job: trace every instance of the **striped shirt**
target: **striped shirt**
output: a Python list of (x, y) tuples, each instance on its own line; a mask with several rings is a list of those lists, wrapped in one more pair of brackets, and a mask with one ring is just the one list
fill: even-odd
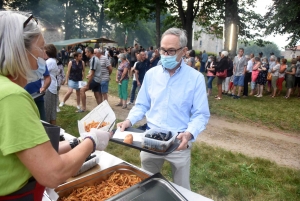
[(100, 59), (98, 60), (100, 60), (101, 70), (101, 81), (109, 81), (110, 77), (108, 67), (111, 65), (109, 60), (105, 56), (101, 55)]

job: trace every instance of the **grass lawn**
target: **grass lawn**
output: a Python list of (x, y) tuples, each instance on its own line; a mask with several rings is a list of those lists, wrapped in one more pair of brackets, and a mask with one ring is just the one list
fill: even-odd
[[(191, 177), (190, 175), (192, 191), (216, 200), (289, 200), (287, 201), (299, 200), (300, 194), (300, 171), (287, 168), (281, 167), (267, 160), (255, 158), (251, 158), (244, 155), (230, 152), (223, 149), (211, 147), (204, 143), (198, 144), (194, 144), (192, 150)], [(64, 128), (67, 132), (78, 136), (77, 121), (82, 118), (85, 114), (79, 113), (74, 114), (75, 107), (65, 106), (59, 114), (58, 112), (57, 124)], [(126, 161), (135, 165), (140, 166), (139, 150), (129, 148), (110, 142), (106, 151)], [(165, 177), (171, 180), (171, 171), (169, 163), (165, 163), (162, 173)]]

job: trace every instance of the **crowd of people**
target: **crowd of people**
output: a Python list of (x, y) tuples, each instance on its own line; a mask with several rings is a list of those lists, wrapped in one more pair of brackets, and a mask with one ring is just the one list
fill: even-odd
[[(235, 99), (239, 99), (242, 97), (254, 96), (260, 98), (267, 93), (270, 97), (274, 98), (281, 95), (284, 80), (285, 81), (286, 93), (284, 96), (287, 100), (292, 95), (298, 90), (297, 97), (300, 97), (300, 58), (298, 57), (291, 60), (291, 64), (289, 66), (286, 59), (277, 58), (271, 53), (270, 58), (264, 57), (261, 52), (257, 57), (253, 54), (248, 55), (244, 55), (244, 49), (240, 48), (237, 56), (232, 59), (228, 56), (228, 52), (226, 51), (221, 52), (220, 60), (214, 56), (210, 56), (206, 64), (207, 86), (207, 94), (208, 96), (212, 95), (213, 79), (217, 77), (218, 94), (214, 97), (218, 100), (222, 100), (222, 95), (227, 95)], [(251, 90), (249, 94), (249, 86)]]

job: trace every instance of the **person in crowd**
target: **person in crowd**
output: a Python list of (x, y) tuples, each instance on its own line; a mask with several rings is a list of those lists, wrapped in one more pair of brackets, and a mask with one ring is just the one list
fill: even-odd
[(231, 58), (229, 56), (228, 59), (228, 63), (227, 76), (223, 82), (222, 83), (222, 94), (227, 95), (228, 95), (228, 92), (230, 95), (229, 89), (230, 91), (230, 79), (233, 78), (233, 63)]
[(139, 48), (137, 42), (134, 47), (134, 48), (131, 49), (131, 56), (130, 67), (133, 67), (136, 61), (137, 61), (136, 54), (139, 53)]
[(159, 59), (160, 61), (160, 56), (157, 48), (152, 55), (152, 58), (150, 60), (150, 66), (151, 68), (157, 66)]
[[(0, 11), (0, 30), (6, 30), (0, 32), (0, 38), (6, 43), (0, 43), (0, 76), (0, 120), (1, 124), (0, 129), (0, 153), (0, 192), (1, 200), (34, 200), (42, 200), (45, 187), (54, 188), (63, 183), (77, 172), (90, 154), (95, 150), (104, 150), (108, 143), (110, 133), (97, 130), (93, 130), (80, 144), (73, 149), (61, 155), (53, 148), (44, 128), (40, 120), (38, 110), (31, 96), (24, 89), (25, 85), (30, 81), (37, 81), (39, 78), (35, 72), (40, 68), (45, 69), (44, 50), (45, 42), (38, 24), (33, 15), (27, 16), (19, 12), (5, 11)], [(13, 52), (19, 56), (12, 55)]]
[(109, 48), (108, 46), (105, 50), (105, 56), (108, 60), (109, 58)]
[(112, 66), (116, 68), (118, 63), (118, 56), (120, 53), (120, 52), (119, 48), (115, 48), (114, 46), (113, 54), (113, 58), (115, 62), (114, 61), (115, 66)]
[(257, 94), (255, 96), (259, 98), (262, 97), (263, 97), (263, 93), (264, 85), (266, 84), (267, 80), (267, 75), (269, 68), (268, 60), (266, 57), (262, 59), (262, 63), (260, 67), (258, 69), (259, 73), (256, 81), (257, 87)]
[(278, 79), (277, 82), (277, 90), (278, 88), (277, 96), (280, 96), (281, 94), (283, 81), (285, 80), (285, 72), (287, 68), (287, 61), (286, 59), (282, 59), (281, 62), (279, 73)]
[[(272, 82), (271, 80), (272, 90), (273, 90), (271, 94), (272, 99), (273, 98), (276, 96), (277, 86), (277, 81), (279, 76), (280, 64), (280, 58), (277, 58), (276, 61), (276, 65), (272, 67), (271, 71), (272, 75)], [(274, 59), (273, 57), (272, 59)]]
[(295, 84), (295, 80), (296, 66), (297, 61), (294, 57), (294, 59), (292, 59), (291, 64), (289, 67), (288, 65), (285, 72), (286, 76), (286, 86), (287, 90), (285, 98), (287, 99), (290, 98), (290, 95), (293, 88)]
[(56, 59), (57, 52), (56, 47), (52, 44), (46, 44), (44, 48), (48, 59), (46, 60), (46, 64), (51, 78), (51, 82), (49, 87), (48, 88), (45, 93), (45, 116), (46, 122), (48, 122), (51, 124), (56, 125), (57, 102), (57, 86), (58, 88), (57, 81), (58, 69)]
[(131, 69), (130, 72), (130, 76), (134, 77), (133, 78), (132, 82), (132, 86), (130, 96), (130, 101), (126, 104), (130, 105), (134, 104), (135, 97), (136, 95), (137, 83), (135, 75), (135, 69), (137, 64), (140, 60), (140, 55), (139, 53), (135, 56), (137, 56), (137, 63), (136, 61), (134, 65)]
[(216, 60), (215, 62), (215, 58), (213, 55), (211, 58), (210, 56), (210, 60), (209, 58), (206, 66), (207, 78), (207, 96), (211, 96), (212, 94), (212, 83), (215, 77), (216, 73), (215, 69), (217, 65)]
[(138, 88), (140, 88), (143, 82), (144, 78), (144, 77), (146, 73), (150, 68), (150, 62), (147, 58), (146, 60), (145, 52), (141, 51), (140, 54), (140, 62), (138, 63), (137, 64), (135, 68), (135, 75), (137, 83)]
[(221, 52), (219, 52), (216, 60), (218, 63), (221, 59)]
[(102, 54), (102, 50), (100, 49), (94, 49), (95, 56), (99, 59), (101, 67), (101, 77), (100, 94), (100, 102), (102, 102), (104, 100), (108, 100), (108, 90), (109, 86), (110, 76), (112, 72), (112, 67), (108, 59), (103, 55)]
[(60, 59), (57, 63), (58, 70), (57, 79), (57, 110), (56, 108), (57, 112), (60, 112), (59, 105), (59, 93), (61, 86), (65, 81), (65, 76), (64, 67), (61, 61)]
[(81, 101), (80, 94), (79, 81), (83, 81), (85, 76), (85, 64), (82, 60), (82, 54), (77, 52), (75, 53), (74, 54), (74, 60), (70, 61), (68, 64), (68, 69), (67, 69), (65, 81), (63, 83), (64, 85), (66, 81), (68, 85), (68, 90), (66, 94), (65, 94), (62, 102), (60, 102), (59, 107), (62, 107), (66, 102), (69, 98), (70, 96), (73, 92), (74, 89), (76, 92), (77, 109), (79, 110), (81, 109), (80, 104), (80, 99)]
[(259, 54), (259, 58), (262, 60), (263, 57), (263, 53), (261, 51)]
[[(232, 95), (234, 99), (239, 99), (244, 86), (244, 79), (247, 66), (247, 60), (244, 55), (244, 49), (240, 47), (238, 55), (235, 57), (233, 62), (234, 68), (233, 73), (234, 71), (234, 82), (233, 80), (234, 85)], [(238, 92), (237, 95), (235, 95), (236, 91), (237, 87), (238, 88)]]
[(196, 69), (195, 64), (195, 52), (196, 51), (192, 50), (190, 51), (189, 52), (189, 58), (187, 64), (187, 65), (192, 67), (192, 68)]
[[(118, 89), (120, 101), (119, 102), (116, 106), (122, 106), (122, 109), (126, 109), (127, 107), (127, 103), (128, 93), (127, 93), (129, 77), (128, 76), (129, 64), (126, 59), (126, 55), (124, 54), (120, 54), (119, 58), (121, 59), (121, 62), (118, 68), (118, 72), (116, 74), (116, 82), (119, 84)], [(144, 56), (145, 58), (145, 55)]]
[[(205, 128), (210, 115), (206, 93), (205, 80), (203, 75), (185, 64), (182, 59), (187, 50), (187, 38), (184, 30), (176, 28), (170, 28), (162, 35), (161, 39), (160, 50), (162, 66), (151, 68), (147, 73), (141, 88), (138, 94), (135, 106), (131, 109), (129, 114), (125, 121), (119, 123), (116, 127), (121, 127), (121, 131), (133, 125), (140, 120), (146, 115), (148, 129), (155, 128), (163, 128), (167, 130), (179, 132), (177, 138), (181, 142), (177, 150), (165, 156), (156, 155), (142, 151), (140, 154), (141, 158), (142, 168), (150, 172), (155, 173), (160, 172), (165, 160), (171, 163), (173, 178), (173, 182), (187, 189), (190, 189), (191, 142), (195, 141), (197, 137)], [(179, 93), (183, 98), (177, 98)]]
[[(47, 67), (46, 65), (40, 65), (39, 64), (38, 69), (36, 72), (37, 77), (36, 81), (34, 80), (29, 80), (31, 79), (27, 78), (28, 83), (27, 84), (24, 88), (29, 94), (38, 93), (45, 93), (48, 88), (49, 87), (51, 82), (51, 78)], [(45, 111), (44, 97), (42, 96), (35, 99), (34, 100), (35, 103), (38, 109), (40, 115), (40, 119), (46, 122)]]
[(254, 64), (252, 69), (251, 82), (251, 91), (250, 96), (253, 96), (256, 91), (257, 93), (256, 87), (257, 89), (256, 82), (259, 74), (259, 70), (258, 70), (261, 66), (261, 61), (259, 57), (255, 57), (254, 60)]
[(88, 80), (86, 86), (84, 86), (80, 89), (80, 93), (82, 104), (82, 108), (77, 111), (78, 112), (85, 112), (86, 108), (86, 96), (85, 92), (89, 90), (91, 90), (95, 93), (94, 94), (97, 104), (100, 104), (101, 102), (101, 93), (100, 95), (101, 89), (101, 72), (102, 72), (100, 60), (94, 55), (94, 49), (90, 47), (87, 47), (85, 50), (86, 56), (90, 59), (89, 64), (90, 62), (90, 69), (89, 73), (87, 77)]
[(201, 63), (200, 72), (202, 72), (202, 74), (205, 70), (205, 65), (208, 59), (208, 56), (205, 50), (204, 50), (202, 54), (202, 58)]
[(150, 46), (149, 49), (149, 51), (147, 51), (147, 59), (151, 60), (149, 59), (151, 59), (154, 52), (153, 50), (153, 46)]
[[(220, 61), (215, 68), (216, 73), (220, 72), (227, 72), (228, 67), (229, 68), (228, 56), (228, 52), (226, 51), (222, 51), (221, 55), (221, 59)], [(215, 97), (216, 100), (221, 100), (222, 98), (222, 86), (223, 80), (224, 82), (227, 76), (227, 73), (224, 75), (226, 76), (218, 76), (218, 74), (215, 75), (217, 75), (217, 79), (218, 95), (216, 96)]]
[[(199, 55), (196, 55), (195, 58), (195, 70), (196, 68), (199, 72), (200, 71), (201, 63)], [(206, 69), (206, 66), (205, 67)]]
[[(273, 55), (271, 55), (269, 59), (269, 67), (268, 74), (272, 74), (272, 72), (271, 72), (273, 68), (276, 64), (276, 57)], [(271, 92), (272, 82), (272, 78), (271, 80), (267, 80), (267, 91), (270, 92)]]
[(66, 50), (64, 46), (60, 52), (63, 65), (65, 65), (65, 60)]
[(296, 67), (295, 80), (294, 92), (295, 94), (297, 89), (298, 89), (298, 93), (297, 97), (300, 98), (300, 56), (298, 56), (297, 59)]
[(243, 97), (248, 97), (248, 83), (251, 82), (252, 69), (254, 64), (254, 54), (251, 53), (250, 56), (246, 55), (247, 61), (247, 66), (245, 75), (244, 84)]
[(130, 63), (131, 59), (131, 49), (129, 46), (126, 50), (126, 58), (129, 63)]
[(187, 51), (183, 57), (185, 63), (188, 64), (190, 55), (189, 54), (190, 51)]

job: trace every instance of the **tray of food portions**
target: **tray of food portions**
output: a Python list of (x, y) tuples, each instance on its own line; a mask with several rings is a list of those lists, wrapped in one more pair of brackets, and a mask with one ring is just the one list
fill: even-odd
[(114, 134), (110, 141), (126, 146), (143, 151), (154, 154), (159, 155), (167, 155), (171, 153), (177, 149), (180, 144), (180, 140), (176, 138), (178, 134), (177, 132), (165, 130), (166, 129), (152, 129), (145, 131), (130, 127), (123, 132), (118, 129), (117, 130), (113, 130)]

